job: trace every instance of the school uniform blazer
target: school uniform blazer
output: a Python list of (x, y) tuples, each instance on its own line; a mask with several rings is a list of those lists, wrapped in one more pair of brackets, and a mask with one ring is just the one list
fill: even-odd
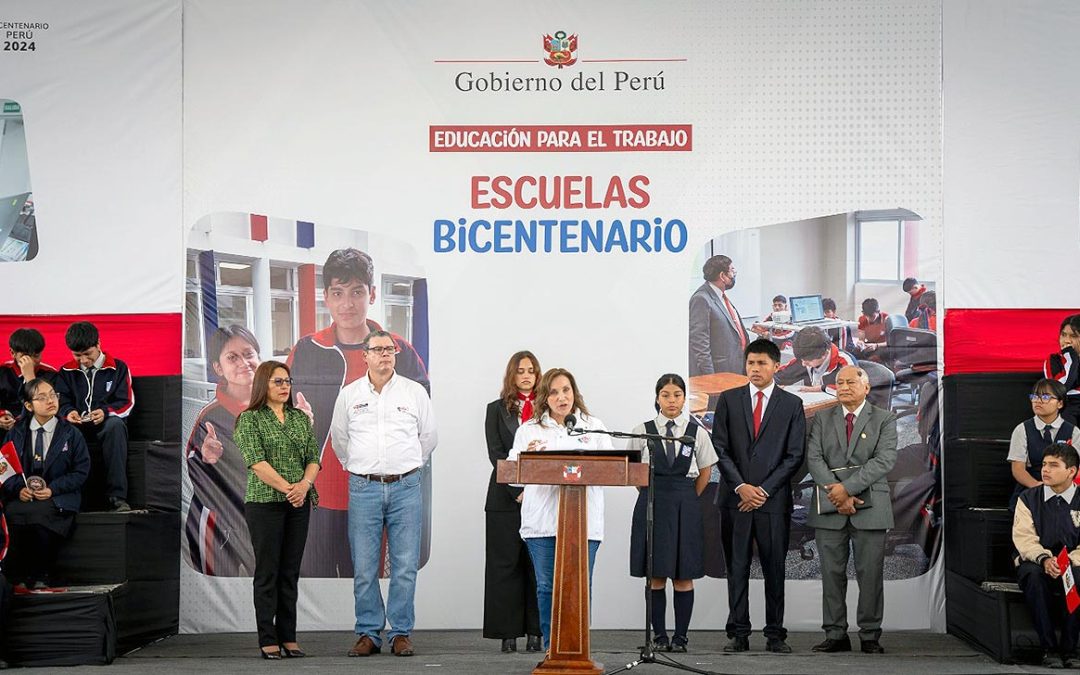
[(692, 295), (689, 302), (689, 374), (693, 376), (716, 373), (729, 372), (741, 374), (745, 372), (745, 359), (742, 344), (750, 341), (743, 325), (728, 313), (727, 308), (709, 282), (705, 282)]
[[(60, 418), (46, 456), (42, 476), (53, 493), (52, 501), (60, 510), (78, 513), (81, 505), (82, 489), (90, 472), (90, 459), (86, 443), (81, 433), (73, 425)], [(25, 471), (29, 471), (33, 461), (33, 435), (29, 428), (32, 415), (27, 415), (7, 433), (4, 442), (12, 441)], [(22, 475), (16, 475), (5, 481), (3, 488), (6, 501), (18, 500), (19, 490), (25, 486)]]
[(818, 489), (815, 489), (807, 522), (811, 527), (837, 530), (842, 529), (849, 521), (857, 529), (879, 530), (893, 527), (894, 523), (890, 492), (887, 476), (894, 466), (897, 458), (896, 414), (867, 403), (855, 418), (850, 442), (846, 434), (846, 409), (842, 406), (836, 406), (816, 414), (812, 422), (807, 451), (807, 465), (817, 487), (837, 482), (831, 469), (852, 466), (862, 466), (858, 471), (842, 483), (849, 494), (856, 495), (871, 488), (871, 506), (857, 510), (855, 515), (849, 516), (837, 513), (818, 514)]
[(734, 489), (744, 483), (759, 486), (770, 496), (758, 511), (772, 513), (789, 513), (792, 509), (792, 492), (789, 484), (802, 464), (805, 454), (806, 421), (802, 401), (799, 397), (776, 386), (764, 411), (758, 437), (753, 436), (753, 415), (749, 386), (741, 386), (720, 393), (715, 413), (712, 434), (713, 444), (718, 456), (718, 466), (727, 487), (717, 500), (722, 508), (737, 509), (740, 500)]
[(488, 403), (485, 421), (485, 434), (489, 458), (493, 468), (489, 481), (485, 509), (488, 512), (519, 511), (521, 506), (516, 500), (517, 496), (523, 492), (521, 488), (496, 483), (497, 460), (506, 459), (513, 446), (514, 436), (519, 426), (519, 414), (515, 412), (508, 412), (502, 398)]

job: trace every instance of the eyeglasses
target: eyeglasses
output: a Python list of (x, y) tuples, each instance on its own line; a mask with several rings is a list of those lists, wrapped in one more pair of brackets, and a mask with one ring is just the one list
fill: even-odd
[(274, 378), (269, 381), (275, 386), (281, 386), (285, 385), (290, 386), (293, 382), (292, 378)]
[(1034, 394), (1029, 394), (1029, 400), (1033, 402), (1040, 401), (1046, 403), (1052, 400), (1057, 400), (1057, 397), (1050, 394), (1036, 394), (1032, 393)]
[(394, 355), (400, 352), (396, 346), (376, 346), (374, 347), (367, 347), (367, 351), (375, 354), (384, 356), (387, 355)]
[(39, 395), (32, 398), (33, 401), (42, 403), (59, 399), (59, 395), (56, 391), (45, 394)]

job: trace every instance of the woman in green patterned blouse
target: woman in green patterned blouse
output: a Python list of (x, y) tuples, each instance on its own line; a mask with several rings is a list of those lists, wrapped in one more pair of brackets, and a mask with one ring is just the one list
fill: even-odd
[(298, 578), (307, 536), (310, 508), (319, 502), (313, 483), (319, 470), (319, 448), (312, 432), (312, 422), (306, 414), (293, 406), (290, 371), (284, 363), (267, 360), (255, 372), (250, 404), (237, 418), (234, 439), (249, 470), (245, 498), (245, 514), (255, 555), (254, 601), (261, 654), (266, 659), (306, 656), (296, 641), (296, 611)]

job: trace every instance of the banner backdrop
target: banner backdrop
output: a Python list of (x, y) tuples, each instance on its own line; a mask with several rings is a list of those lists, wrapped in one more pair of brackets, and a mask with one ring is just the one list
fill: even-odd
[[(497, 397), (506, 359), (519, 348), (535, 351), (544, 369), (560, 365), (573, 371), (590, 409), (611, 428), (628, 429), (653, 415), (653, 384), (661, 372), (687, 372), (687, 279), (699, 278), (704, 250), (717, 237), (771, 224), (901, 208), (917, 214), (920, 274), (941, 278), (941, 17), (938, 2), (698, 3), (599, 2), (581, 6), (508, 7), (505, 3), (219, 3), (206, 0), (184, 3), (184, 227), (193, 229), (187, 240), (189, 307), (202, 308), (212, 279), (218, 323), (238, 323), (255, 333), (263, 358), (294, 353), (293, 343), (330, 325), (319, 269), (351, 229), (355, 248), (370, 247), (376, 270), (366, 317), (380, 324), (407, 327), (429, 380), (441, 440), (432, 460), (428, 557), (417, 587), (417, 628), (477, 628), (482, 620), (485, 488), (490, 471), (482, 430), (485, 403)], [(632, 490), (608, 489), (604, 540), (595, 563), (593, 626), (635, 628), (642, 617), (640, 582), (627, 575)], [(211, 575), (191, 558), (182, 568), (181, 626), (188, 631), (253, 630), (250, 579)], [(775, 240), (755, 258), (759, 279), (772, 279), (859, 256), (855, 217), (827, 247), (809, 234)], [(886, 583), (886, 629), (940, 626), (939, 568), (924, 564)], [(351, 582), (338, 566), (301, 579), (301, 629), (345, 629), (353, 624)], [(903, 312), (901, 249), (897, 242), (894, 279), (862, 275), (853, 263), (818, 286), (839, 289), (847, 317), (879, 281), (883, 308)], [(185, 335), (185, 391), (195, 412), (213, 390), (204, 309), (190, 310)], [(820, 582), (810, 577), (787, 583), (787, 626), (814, 631), (820, 626)], [(727, 616), (724, 580), (707, 578), (698, 583), (695, 628), (720, 628)], [(763, 620), (762, 588), (756, 580), (750, 598), (755, 625)], [(212, 242), (228, 230), (231, 249)]]

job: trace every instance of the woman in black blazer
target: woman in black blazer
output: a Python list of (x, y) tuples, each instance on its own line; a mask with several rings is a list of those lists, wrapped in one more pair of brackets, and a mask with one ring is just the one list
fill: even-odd
[(11, 538), (11, 545), (5, 569), (12, 579), (28, 586), (42, 588), (49, 585), (49, 576), (61, 544), (70, 536), (81, 501), (81, 491), (90, 471), (90, 459), (84, 437), (74, 426), (57, 416), (58, 398), (53, 386), (44, 379), (36, 378), (24, 384), (22, 391), (26, 412), (5, 437), (4, 443), (11, 442), (22, 466), (23, 474), (10, 477), (3, 483), (3, 495)]
[(507, 458), (518, 426), (532, 417), (536, 386), (542, 373), (537, 359), (529, 350), (514, 353), (507, 364), (500, 397), (487, 406), (485, 432), (489, 458), (493, 467), (489, 482), (485, 506), (486, 518), (486, 551), (483, 637), (493, 639), (502, 639), (502, 652), (517, 652), (517, 637), (528, 635), (526, 651), (541, 652), (542, 645), (534, 574), (528, 552), (519, 535), (521, 489), (496, 483), (495, 467), (498, 460)]

